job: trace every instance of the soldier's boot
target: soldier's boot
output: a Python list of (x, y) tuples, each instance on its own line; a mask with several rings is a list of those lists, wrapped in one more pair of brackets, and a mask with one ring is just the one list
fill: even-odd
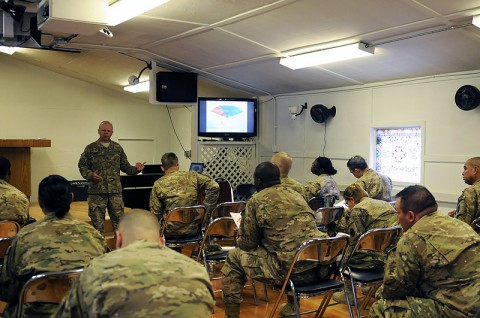
[(225, 302), (225, 318), (239, 318), (240, 316), (240, 304), (236, 303), (231, 303)]
[(282, 304), (279, 309), (280, 313), (280, 317), (290, 317), (296, 315), (296, 311), (295, 309), (293, 297), (289, 296), (287, 296), (287, 303)]
[[(340, 291), (342, 292), (335, 292), (333, 295), (332, 299), (338, 303), (348, 304), (347, 303), (347, 302), (344, 291)], [(354, 299), (353, 292), (351, 288), (351, 286), (347, 285), (347, 292), (351, 306), (354, 306)]]

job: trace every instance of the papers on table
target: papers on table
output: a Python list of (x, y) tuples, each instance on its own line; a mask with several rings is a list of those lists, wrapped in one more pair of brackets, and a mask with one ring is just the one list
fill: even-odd
[(231, 212), (230, 214), (234, 221), (238, 229), (240, 227), (241, 217), (241, 213), (237, 213)]

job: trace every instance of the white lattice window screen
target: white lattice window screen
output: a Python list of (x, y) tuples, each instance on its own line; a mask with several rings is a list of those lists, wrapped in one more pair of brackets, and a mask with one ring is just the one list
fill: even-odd
[(205, 168), (204, 172), (213, 178), (222, 177), (226, 178), (230, 182), (232, 189), (236, 189), (238, 184), (253, 183), (253, 173), (256, 166), (256, 151), (255, 144), (242, 145), (234, 144), (236, 145), (220, 144), (218, 145), (200, 145), (200, 159), (205, 164)]

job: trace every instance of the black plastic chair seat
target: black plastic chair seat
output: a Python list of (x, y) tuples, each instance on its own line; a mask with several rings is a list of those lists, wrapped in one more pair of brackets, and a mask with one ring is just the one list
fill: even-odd
[[(218, 262), (220, 262), (225, 261), (228, 253), (228, 250), (223, 250), (222, 253), (210, 255), (205, 255), (207, 261)], [(197, 252), (194, 252), (192, 255), (193, 259), (197, 257)]]
[(183, 244), (200, 242), (203, 238), (202, 234), (200, 232), (200, 234), (193, 236), (184, 237), (180, 237), (166, 238), (166, 243), (167, 245), (172, 244)]
[[(329, 280), (322, 281), (312, 284), (303, 286), (299, 286), (295, 287), (295, 290), (297, 294), (307, 294), (311, 295), (318, 294), (337, 289), (342, 290), (344, 285), (342, 281), (333, 279), (329, 279)], [(289, 287), (285, 288), (289, 290), (291, 291)]]
[(374, 282), (383, 280), (384, 276), (384, 270), (383, 266), (378, 268), (372, 269), (359, 269), (351, 268), (351, 272), (349, 275), (349, 271), (345, 271), (344, 276), (349, 279), (350, 279), (350, 275), (354, 280), (356, 282), (362, 283), (366, 284)]

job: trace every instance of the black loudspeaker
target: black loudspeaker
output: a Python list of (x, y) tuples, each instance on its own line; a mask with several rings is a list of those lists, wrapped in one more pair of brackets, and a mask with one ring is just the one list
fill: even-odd
[(479, 90), (475, 87), (470, 85), (464, 85), (458, 89), (455, 95), (455, 102), (458, 107), (462, 110), (466, 111), (471, 110), (477, 107), (480, 103), (480, 94)]
[(313, 120), (318, 123), (322, 123), (326, 121), (330, 116), (335, 118), (336, 112), (336, 107), (334, 106), (330, 109), (329, 110), (326, 106), (319, 104), (312, 106), (311, 110), (310, 108), (310, 113)]
[(171, 103), (197, 103), (197, 73), (175, 72), (158, 72), (156, 75), (156, 99), (158, 102)]

